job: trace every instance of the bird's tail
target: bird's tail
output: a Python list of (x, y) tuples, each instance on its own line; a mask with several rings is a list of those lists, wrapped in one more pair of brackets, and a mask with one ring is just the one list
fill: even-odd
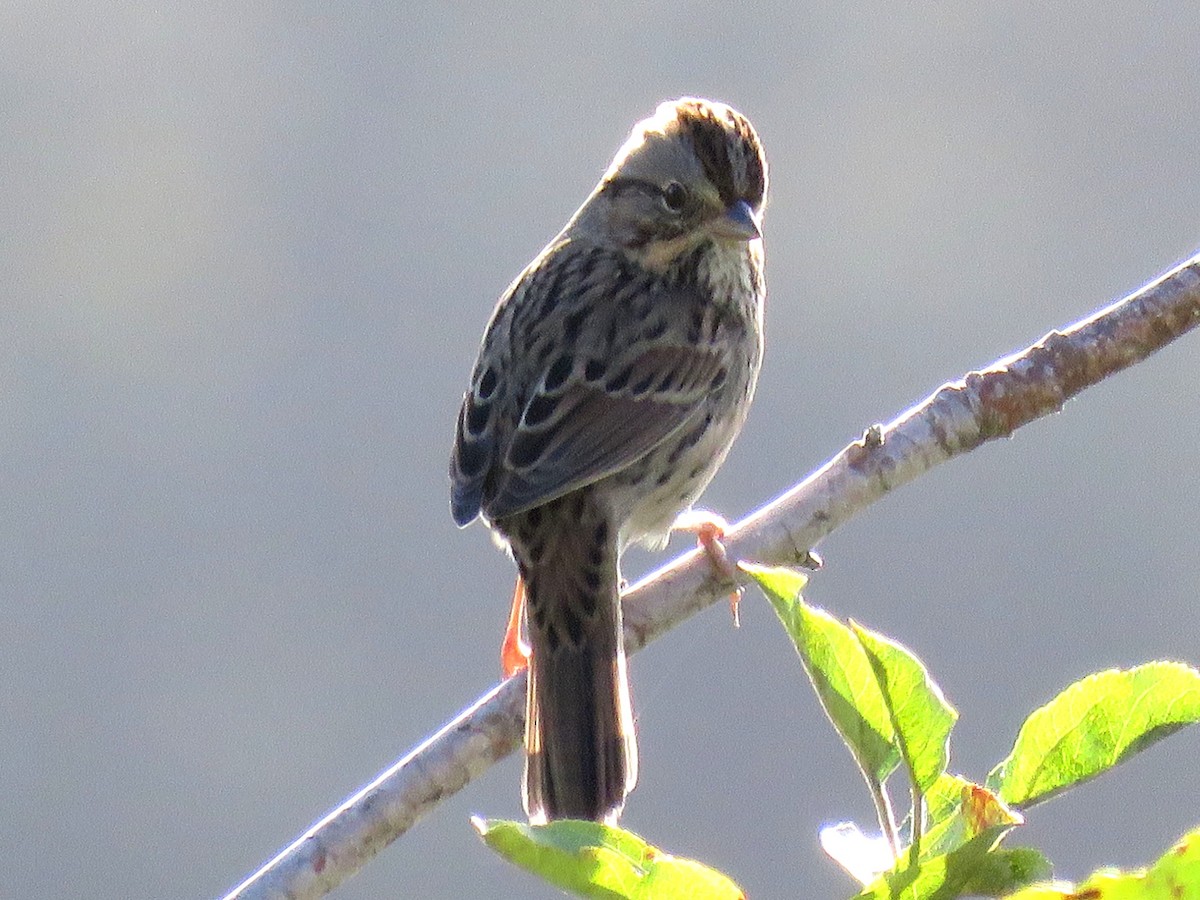
[(531, 822), (569, 818), (614, 822), (636, 780), (637, 752), (622, 633), (616, 536), (608, 512), (585, 488), (522, 515), (535, 517), (530, 537), (512, 541), (525, 584), (527, 625), (532, 649), (527, 700), (526, 754), (524, 803)]

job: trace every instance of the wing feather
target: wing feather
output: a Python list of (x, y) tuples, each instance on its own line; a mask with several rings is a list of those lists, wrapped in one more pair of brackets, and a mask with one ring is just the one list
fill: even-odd
[[(672, 436), (699, 424), (707, 412), (709, 396), (726, 380), (728, 353), (715, 334), (720, 317), (696, 287), (630, 282), (626, 271), (624, 287), (596, 306), (587, 289), (595, 271), (605, 270), (594, 251), (582, 252), (555, 265), (540, 258), (512, 286), (493, 314), (472, 382), (460, 409), (450, 468), (452, 514), (461, 527), (481, 514), (492, 520), (522, 512), (630, 466)], [(615, 342), (627, 333), (629, 345), (621, 349)], [(567, 253), (564, 245), (553, 249), (551, 256)]]
[[(518, 425), (507, 444), (495, 475), (494, 490), (481, 502), (482, 511), (493, 520), (542, 504), (630, 465), (704, 415), (709, 391), (726, 378), (722, 357), (717, 348), (671, 345), (650, 346), (622, 357), (604, 368), (600, 377), (586, 378), (587, 362), (578, 360), (571, 377), (554, 391), (538, 390), (526, 403)], [(599, 367), (592, 363), (590, 374), (595, 376)]]

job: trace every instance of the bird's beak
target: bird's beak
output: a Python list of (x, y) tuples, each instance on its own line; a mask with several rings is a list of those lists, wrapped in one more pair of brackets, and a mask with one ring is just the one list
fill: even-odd
[(710, 231), (713, 236), (730, 240), (747, 242), (761, 237), (761, 232), (758, 215), (746, 200), (738, 200), (727, 208), (724, 214), (712, 221)]

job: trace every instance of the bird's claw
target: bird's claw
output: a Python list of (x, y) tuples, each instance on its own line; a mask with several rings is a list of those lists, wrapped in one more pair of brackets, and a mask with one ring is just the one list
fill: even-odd
[(515, 589), (509, 618), (501, 648), (501, 666), (505, 678), (510, 678), (528, 668), (531, 651), (530, 645), (521, 637), (521, 622), (524, 609), (525, 594), (523, 580), (518, 577)]
[(729, 527), (728, 521), (717, 514), (702, 510), (689, 510), (679, 515), (672, 526), (672, 530), (687, 531), (695, 534), (699, 545), (705, 552), (716, 575), (733, 587), (728, 600), (735, 628), (740, 626), (739, 606), (743, 588), (738, 582), (736, 565), (730, 561), (722, 541)]

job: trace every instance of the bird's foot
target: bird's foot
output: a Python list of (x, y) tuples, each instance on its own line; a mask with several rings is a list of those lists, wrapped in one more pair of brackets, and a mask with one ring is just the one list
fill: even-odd
[(696, 535), (698, 544), (705, 552), (716, 575), (723, 581), (731, 585), (732, 590), (729, 596), (730, 609), (735, 627), (740, 626), (739, 606), (743, 588), (738, 582), (736, 565), (730, 561), (722, 541), (729, 527), (729, 523), (724, 518), (713, 512), (702, 510), (689, 510), (679, 515), (672, 525), (672, 530), (691, 532)]
[(510, 678), (528, 668), (531, 651), (530, 645), (521, 637), (521, 623), (524, 610), (525, 593), (523, 581), (518, 575), (509, 618), (501, 648), (501, 660), (502, 670), (505, 678)]

